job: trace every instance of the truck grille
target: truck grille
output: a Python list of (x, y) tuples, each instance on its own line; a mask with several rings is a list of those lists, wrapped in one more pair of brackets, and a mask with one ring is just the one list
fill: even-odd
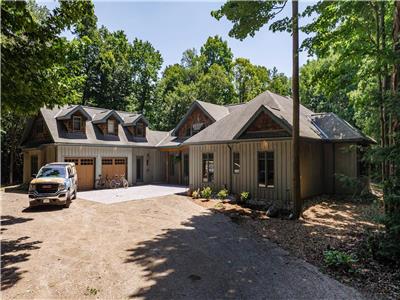
[(36, 191), (39, 193), (54, 193), (58, 191), (58, 184), (37, 184), (36, 187)]

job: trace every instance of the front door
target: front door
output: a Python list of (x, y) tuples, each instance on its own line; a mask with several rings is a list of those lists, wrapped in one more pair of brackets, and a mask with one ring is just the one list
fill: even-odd
[(136, 181), (139, 182), (143, 182), (143, 156), (137, 156), (136, 159)]

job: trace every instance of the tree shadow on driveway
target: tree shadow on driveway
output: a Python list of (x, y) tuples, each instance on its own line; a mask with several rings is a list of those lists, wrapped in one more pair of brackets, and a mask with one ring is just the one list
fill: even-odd
[[(29, 236), (25, 236), (15, 239), (1, 239), (1, 290), (5, 290), (13, 286), (21, 279), (23, 274), (27, 272), (26, 270), (20, 270), (19, 264), (28, 260), (31, 254), (27, 252), (41, 248), (37, 245), (43, 242), (39, 241), (29, 241)], [(2, 226), (9, 226), (30, 221), (34, 219), (28, 218), (15, 217), (8, 215), (5, 216), (1, 216), (1, 221), (2, 231), (7, 229)]]
[(136, 290), (130, 297), (140, 297), (146, 299), (213, 299), (218, 298), (225, 299), (229, 298), (256, 299), (264, 298), (275, 299), (328, 299), (360, 298), (359, 294), (353, 290), (322, 274), (314, 267), (293, 257), (272, 243), (258, 239), (251, 233), (246, 231), (223, 215), (209, 212), (194, 216), (177, 228), (166, 229), (153, 239), (141, 242), (128, 250), (128, 257), (124, 262), (139, 265), (145, 279), (142, 287)]

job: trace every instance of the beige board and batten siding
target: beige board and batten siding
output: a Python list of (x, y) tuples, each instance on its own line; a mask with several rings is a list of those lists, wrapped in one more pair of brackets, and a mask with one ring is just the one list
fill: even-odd
[(67, 158), (71, 157), (84, 158), (95, 158), (95, 180), (98, 179), (102, 171), (102, 158), (119, 157), (117, 158), (123, 157), (127, 159), (128, 172), (127, 177), (128, 182), (132, 185), (132, 180), (133, 178), (131, 165), (132, 167), (132, 148), (112, 147), (81, 146), (77, 145), (76, 146), (66, 145), (59, 145), (57, 148), (57, 161), (63, 161)]
[[(230, 152), (227, 144), (191, 145), (189, 154), (190, 166), (189, 182), (192, 189), (200, 188), (206, 186), (210, 186), (216, 191), (226, 186), (234, 193), (239, 193), (243, 191), (249, 191), (254, 199), (261, 200), (269, 202), (281, 200), (283, 205), (288, 205), (291, 198), (291, 168), (290, 164), (291, 158), (291, 140), (280, 140), (278, 141), (271, 141), (249, 142), (233, 143), (229, 144), (232, 148), (232, 152), (240, 152), (240, 170), (239, 174), (232, 174)], [(258, 187), (258, 170), (257, 153), (260, 151), (274, 151), (274, 187)], [(204, 183), (202, 180), (202, 153), (213, 153), (215, 167), (213, 183)], [(232, 176), (232, 187), (230, 187), (230, 176)]]
[(342, 175), (346, 176), (350, 178), (357, 178), (357, 145), (348, 143), (339, 143), (335, 145), (335, 171), (334, 169), (335, 177), (335, 193), (342, 194), (346, 194), (354, 192), (345, 186), (339, 179), (338, 176)]
[(27, 149), (23, 150), (23, 158), (24, 162), (23, 173), (23, 183), (28, 183), (30, 182), (32, 178), (31, 163), (31, 157), (36, 155), (38, 158), (38, 170), (44, 165), (48, 163), (55, 162), (56, 160), (56, 147), (53, 145), (46, 145), (44, 146), (43, 146), (38, 149)]
[(300, 172), (301, 194), (301, 198), (310, 198), (310, 197), (322, 194), (325, 192), (324, 171), (324, 153), (323, 144), (316, 142), (308, 142), (302, 141), (300, 144)]
[(137, 167), (136, 165), (137, 161), (137, 157), (143, 157), (143, 181), (141, 183), (164, 182), (165, 164), (162, 153), (154, 148), (132, 148), (132, 164), (128, 165), (128, 169), (132, 167), (132, 181), (135, 185), (137, 183), (136, 180), (137, 176), (136, 175)]

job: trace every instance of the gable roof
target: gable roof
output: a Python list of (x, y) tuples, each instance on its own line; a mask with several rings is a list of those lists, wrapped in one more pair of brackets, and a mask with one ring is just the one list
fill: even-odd
[[(260, 108), (266, 109), (274, 118), (279, 124), (284, 125), (287, 129), (291, 130), (292, 126), (292, 99), (288, 97), (284, 97), (273, 93), (269, 91), (266, 91), (245, 104), (233, 106), (229, 114), (207, 127), (195, 135), (183, 142), (183, 144), (209, 143), (222, 142), (228, 142), (237, 139), (240, 134), (246, 127), (249, 121), (256, 115)], [(302, 105), (300, 105), (300, 136), (304, 138), (323, 140), (333, 140), (338, 141), (355, 140), (348, 134), (343, 134), (337, 139), (330, 139), (333, 137), (329, 133), (327, 128), (321, 128), (324, 126), (317, 126), (313, 120), (314, 113)], [(337, 117), (340, 121), (341, 126), (339, 130), (348, 130), (353, 132), (354, 128), (346, 122)], [(370, 141), (372, 141), (364, 136), (360, 139)], [(346, 128), (351, 127), (351, 129)]]
[(173, 130), (171, 133), (171, 135), (175, 136), (177, 132), (194, 110), (196, 108), (200, 108), (207, 117), (208, 117), (214, 122), (220, 119), (229, 114), (229, 110), (227, 107), (210, 103), (197, 100), (195, 100), (191, 105), (188, 110), (184, 116)]
[(73, 106), (69, 106), (62, 109), (57, 113), (56, 118), (58, 120), (66, 120), (70, 119), (73, 114), (79, 111), (81, 113), (88, 119), (91, 120), (91, 117), (85, 110), (81, 105), (71, 105)]
[(123, 126), (134, 126), (138, 122), (141, 120), (142, 120), (148, 127), (149, 123), (145, 117), (141, 114), (135, 114), (123, 112), (118, 112), (121, 116), (123, 119)]
[(104, 123), (112, 116), (116, 118), (119, 123), (123, 123), (123, 120), (119, 114), (114, 110), (109, 110), (105, 109), (103, 110), (98, 112), (94, 114), (94, 115), (92, 118), (94, 124)]

